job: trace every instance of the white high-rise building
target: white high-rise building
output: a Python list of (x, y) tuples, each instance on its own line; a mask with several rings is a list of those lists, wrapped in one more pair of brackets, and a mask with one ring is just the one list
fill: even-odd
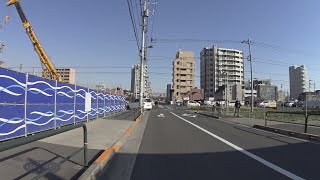
[[(214, 97), (215, 92), (217, 91), (219, 87), (228, 84), (228, 94), (232, 95), (231, 94), (232, 86), (236, 84), (244, 85), (244, 71), (243, 56), (243, 52), (239, 50), (222, 48), (218, 48), (216, 45), (211, 48), (206, 47), (202, 50), (200, 54), (200, 81), (201, 87), (204, 91), (205, 98)], [(228, 99), (232, 97), (231, 95)]]
[[(140, 89), (140, 65), (138, 64), (133, 66), (132, 65), (131, 76), (131, 91), (133, 92), (135, 99), (139, 99)], [(148, 75), (147, 77), (148, 71), (147, 66), (145, 66), (145, 73), (144, 71), (145, 77), (144, 81), (145, 79), (144, 87), (145, 85), (144, 92), (144, 96), (148, 96), (148, 95), (150, 92), (151, 91), (150, 84), (148, 81)]]
[(290, 90), (290, 98), (293, 99), (297, 99), (297, 98), (299, 95), (300, 94), (307, 91), (307, 86), (308, 82), (307, 75), (307, 69), (305, 65), (300, 65), (302, 66), (290, 66), (289, 69)]

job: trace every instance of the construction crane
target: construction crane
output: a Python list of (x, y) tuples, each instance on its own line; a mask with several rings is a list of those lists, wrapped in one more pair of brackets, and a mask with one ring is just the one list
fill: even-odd
[(21, 7), (19, 0), (8, 0), (7, 5), (8, 6), (15, 5), (17, 11), (19, 15), (22, 22), (24, 29), (25, 27), (26, 32), (30, 39), (34, 47), (34, 49), (37, 53), (41, 62), (42, 67), (43, 71), (42, 72), (42, 76), (46, 78), (55, 80), (59, 81), (63, 81), (60, 75), (48, 56), (39, 41), (30, 23), (26, 17)]

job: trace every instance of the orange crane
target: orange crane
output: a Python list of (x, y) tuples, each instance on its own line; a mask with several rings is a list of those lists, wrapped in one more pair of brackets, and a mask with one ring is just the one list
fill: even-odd
[(37, 53), (41, 62), (42, 68), (42, 76), (46, 78), (55, 80), (59, 81), (63, 81), (60, 75), (48, 56), (39, 41), (31, 25), (31, 24), (26, 17), (21, 7), (19, 0), (8, 0), (7, 5), (8, 6), (15, 5), (17, 11), (19, 15), (22, 22), (24, 29), (25, 27), (26, 32), (30, 39), (34, 47), (34, 49)]

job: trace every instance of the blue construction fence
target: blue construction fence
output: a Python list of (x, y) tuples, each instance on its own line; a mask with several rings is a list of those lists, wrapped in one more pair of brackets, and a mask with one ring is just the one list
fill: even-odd
[(34, 133), (80, 122), (87, 121), (113, 113), (125, 110), (125, 100), (124, 96), (106, 93), (92, 89), (71, 84), (59, 82), (32, 75), (22, 73), (2, 68), (0, 68), (0, 141), (15, 138), (22, 136), (27, 136)]

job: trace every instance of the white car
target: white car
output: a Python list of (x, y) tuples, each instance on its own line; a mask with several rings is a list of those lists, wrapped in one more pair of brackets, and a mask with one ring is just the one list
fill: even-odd
[(200, 107), (200, 103), (199, 103), (195, 101), (188, 101), (187, 104), (188, 107)]
[(260, 107), (269, 107), (269, 105), (270, 105), (268, 101), (264, 101), (260, 103), (259, 106)]
[(144, 109), (149, 110), (153, 109), (152, 108), (152, 100), (148, 98), (144, 99)]

